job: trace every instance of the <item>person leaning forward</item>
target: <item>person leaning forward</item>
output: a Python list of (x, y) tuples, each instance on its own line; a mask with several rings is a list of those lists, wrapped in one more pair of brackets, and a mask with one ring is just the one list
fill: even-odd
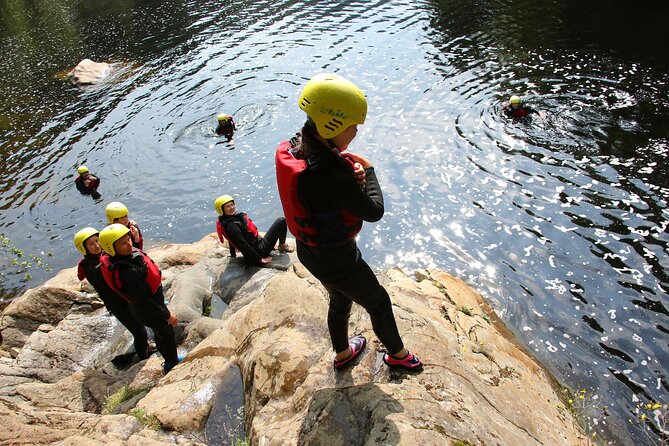
[(149, 256), (133, 247), (129, 229), (121, 224), (113, 224), (101, 230), (99, 238), (100, 245), (107, 254), (100, 257), (100, 261), (102, 273), (106, 283), (114, 290), (128, 301), (131, 312), (139, 321), (153, 330), (158, 350), (164, 358), (164, 372), (168, 373), (179, 361), (177, 354), (175, 335), (173, 327), (179, 323), (177, 319), (169, 310), (165, 304), (165, 300), (161, 283), (161, 273), (157, 266)]
[(87, 279), (96, 291), (107, 309), (120, 323), (130, 331), (134, 338), (134, 344), (135, 350), (140, 359), (147, 359), (149, 355), (148, 346), (148, 338), (145, 326), (134, 317), (130, 310), (128, 301), (113, 290), (106, 282), (99, 267), (102, 250), (99, 243), (99, 233), (95, 228), (87, 227), (77, 232), (74, 237), (74, 246), (85, 256), (79, 261), (77, 273), (79, 280)]

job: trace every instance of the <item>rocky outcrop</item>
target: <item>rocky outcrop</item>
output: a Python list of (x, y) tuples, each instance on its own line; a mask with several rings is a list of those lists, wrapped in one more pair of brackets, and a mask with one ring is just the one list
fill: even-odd
[[(279, 254), (269, 268), (248, 267), (239, 259), (231, 259), (213, 235), (191, 245), (169, 245), (149, 252), (162, 269), (170, 308), (181, 321), (187, 358), (163, 378), (159, 356), (138, 363), (118, 361), (130, 356), (130, 339), (98, 306), (95, 298), (65, 271), (41, 287), (27, 292), (4, 311), (1, 322), (5, 341), (22, 348), (15, 359), (0, 357), (0, 416), (7, 417), (9, 429), (0, 434), (0, 442), (8, 444), (226, 444), (245, 431), (251, 444), (266, 445), (371, 444), (578, 445), (582, 434), (570, 413), (565, 410), (552, 379), (517, 343), (482, 298), (461, 281), (439, 270), (420, 271), (414, 279), (395, 269), (381, 276), (391, 295), (398, 324), (407, 347), (421, 357), (426, 367), (420, 375), (389, 370), (382, 362), (383, 347), (374, 336), (367, 313), (355, 305), (350, 320), (350, 332), (366, 335), (370, 345), (353, 367), (335, 373), (326, 322), (327, 296), (321, 285), (297, 262), (295, 255)], [(205, 315), (216, 298), (230, 304), (218, 320)], [(128, 396), (120, 405), (110, 408), (107, 397), (127, 390)], [(38, 291), (52, 304), (53, 311), (39, 307)]]
[(88, 59), (84, 59), (72, 69), (68, 74), (68, 76), (71, 82), (76, 85), (89, 85), (98, 83), (109, 74), (111, 68), (109, 64), (104, 62), (98, 63)]

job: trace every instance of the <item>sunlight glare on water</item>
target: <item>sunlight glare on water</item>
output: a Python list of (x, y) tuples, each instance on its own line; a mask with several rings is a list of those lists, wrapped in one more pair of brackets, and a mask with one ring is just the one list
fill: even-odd
[[(351, 148), (372, 159), (384, 192), (386, 212), (381, 222), (365, 224), (358, 243), (365, 257), (374, 268), (441, 268), (465, 280), (484, 295), (524, 344), (568, 387), (592, 389), (608, 408), (608, 415), (598, 418), (597, 430), (614, 444), (640, 444), (645, 441), (625, 421), (637, 401), (667, 401), (668, 327), (667, 293), (668, 241), (668, 59), (661, 43), (669, 41), (665, 22), (668, 6), (561, 0), (520, 4), (508, 1), (279, 2), (77, 1), (51, 0), (48, 12), (20, 0), (0, 5), (0, 44), (7, 57), (0, 59), (0, 149), (4, 160), (0, 168), (0, 232), (26, 253), (55, 253), (45, 259), (54, 270), (75, 266), (78, 254), (71, 245), (72, 234), (83, 225), (104, 226), (104, 204), (116, 199), (125, 203), (150, 243), (193, 242), (214, 231), (213, 198), (226, 192), (236, 197), (237, 204), (263, 231), (281, 212), (274, 177), (273, 152), (278, 142), (294, 135), (305, 119), (296, 102), (301, 86), (317, 72), (335, 71), (353, 80), (369, 97), (368, 116)], [(97, 86), (78, 89), (63, 80), (63, 74), (83, 57), (112, 63), (111, 75)], [(3, 269), (2, 290), (10, 298), (22, 288), (43, 282), (53, 273), (33, 267), (31, 276), (9, 264)], [(72, 185), (77, 166), (83, 162), (102, 178), (100, 202), (79, 195)], [(510, 94), (517, 94), (539, 111), (530, 122), (514, 122), (503, 117), (502, 106)], [(234, 116), (239, 128), (230, 143), (214, 136), (215, 116), (223, 111)], [(626, 33), (613, 25), (625, 19)]]

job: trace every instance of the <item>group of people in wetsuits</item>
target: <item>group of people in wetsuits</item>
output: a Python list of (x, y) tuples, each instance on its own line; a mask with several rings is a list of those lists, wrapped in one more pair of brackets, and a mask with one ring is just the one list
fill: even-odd
[(179, 321), (167, 308), (161, 282), (161, 272), (151, 258), (143, 252), (143, 239), (141, 231), (135, 221), (129, 219), (127, 207), (118, 201), (107, 204), (105, 211), (109, 225), (100, 231), (92, 227), (83, 228), (74, 235), (74, 245), (84, 257), (79, 261), (77, 274), (80, 280), (87, 279), (97, 292), (109, 312), (119, 320), (133, 335), (135, 350), (140, 359), (148, 358), (153, 349), (149, 342), (146, 327), (151, 327), (155, 337), (155, 345), (164, 359), (163, 367), (164, 373), (168, 373), (181, 359), (178, 355), (174, 327)]
[[(233, 197), (223, 194), (213, 202), (219, 216), (215, 227), (221, 242), (228, 241), (231, 257), (239, 251), (247, 262), (261, 266), (272, 261), (271, 252), (278, 241), (278, 251), (292, 251), (286, 241), (287, 229), (295, 236), (298, 259), (323, 285), (329, 294), (328, 328), (334, 351), (333, 366), (337, 370), (350, 365), (365, 351), (367, 339), (360, 335), (349, 337), (348, 324), (353, 302), (361, 305), (370, 315), (373, 331), (386, 349), (383, 359), (388, 366), (411, 371), (422, 371), (423, 363), (405, 347), (395, 320), (390, 297), (360, 253), (356, 243), (356, 237), (365, 221), (376, 222), (384, 215), (383, 195), (372, 164), (367, 158), (346, 150), (357, 134), (358, 125), (364, 124), (367, 112), (367, 98), (356, 85), (341, 76), (327, 73), (315, 76), (305, 84), (297, 104), (308, 116), (301, 132), (291, 139), (280, 143), (275, 154), (277, 184), (285, 217), (277, 219), (262, 238), (249, 216), (237, 211)], [(108, 309), (135, 335), (135, 347), (140, 358), (147, 356), (144, 325), (151, 327), (156, 334), (156, 344), (165, 361), (164, 366), (166, 373), (178, 363), (173, 327), (178, 322), (165, 306), (160, 279), (160, 272), (151, 259), (141, 251), (141, 233), (135, 223), (127, 218), (127, 207), (123, 219), (118, 212), (107, 214), (110, 225), (98, 233), (94, 228), (85, 228), (75, 235), (75, 246), (85, 256), (80, 263), (80, 272), (95, 286)], [(114, 304), (106, 305), (110, 295), (115, 298)]]

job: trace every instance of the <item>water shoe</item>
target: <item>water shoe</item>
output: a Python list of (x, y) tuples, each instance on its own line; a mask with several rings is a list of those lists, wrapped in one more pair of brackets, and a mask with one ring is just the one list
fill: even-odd
[(403, 368), (410, 371), (418, 371), (422, 370), (423, 366), (422, 362), (414, 355), (412, 353), (408, 352), (406, 356), (402, 359), (398, 359), (387, 353), (383, 355), (383, 360), (388, 366), (396, 368)]
[(356, 358), (362, 352), (366, 345), (366, 341), (365, 337), (361, 336), (355, 336), (348, 339), (352, 354), (347, 357), (338, 361), (336, 359), (334, 362), (334, 368), (337, 369), (341, 368)]

